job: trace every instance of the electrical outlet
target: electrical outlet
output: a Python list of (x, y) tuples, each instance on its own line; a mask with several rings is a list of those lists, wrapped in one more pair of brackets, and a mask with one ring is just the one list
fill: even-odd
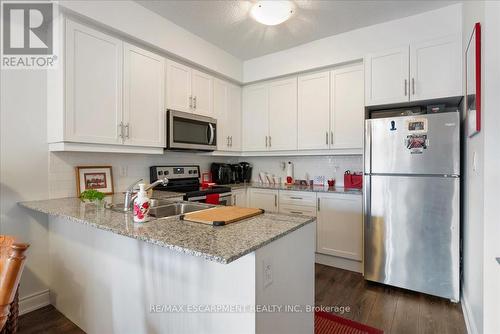
[(263, 284), (264, 288), (268, 287), (269, 286), (273, 283), (273, 277), (272, 266), (273, 268), (271, 261), (268, 259), (264, 260), (263, 261)]
[(120, 174), (119, 176), (123, 177), (127, 177), (128, 175), (128, 166), (120, 166), (119, 169), (119, 174)]

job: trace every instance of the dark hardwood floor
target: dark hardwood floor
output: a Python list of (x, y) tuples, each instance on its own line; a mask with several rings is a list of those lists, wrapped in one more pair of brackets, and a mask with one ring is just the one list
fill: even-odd
[[(337, 315), (381, 329), (386, 333), (401, 334), (425, 333), (434, 334), (457, 334), (466, 333), (466, 328), (460, 304), (455, 304), (443, 299), (373, 283), (366, 282), (360, 274), (344, 270), (316, 264), (316, 280), (315, 294), (316, 306), (332, 307), (337, 305)], [(19, 334), (44, 333), (62, 333), (75, 334), (84, 332), (66, 318), (52, 306), (48, 306), (20, 317)], [(344, 313), (340, 312), (343, 307)]]

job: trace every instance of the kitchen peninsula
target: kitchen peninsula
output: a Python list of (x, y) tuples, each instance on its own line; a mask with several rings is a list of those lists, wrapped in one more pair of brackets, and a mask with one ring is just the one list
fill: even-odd
[(82, 203), (78, 198), (60, 199), (19, 203), (27, 209), (49, 214), (50, 295), (52, 304), (87, 333), (202, 333), (253, 333), (262, 332), (313, 333), (313, 312), (264, 312), (281, 307), (314, 305), (314, 276), (315, 218), (268, 213), (225, 226), (217, 227), (183, 221), (176, 217), (152, 220), (142, 225), (134, 224), (131, 215), (106, 209), (96, 210), (95, 205)]

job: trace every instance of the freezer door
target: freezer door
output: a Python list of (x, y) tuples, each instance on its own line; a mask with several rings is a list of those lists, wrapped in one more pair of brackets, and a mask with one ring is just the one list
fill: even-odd
[(459, 295), (459, 178), (366, 175), (368, 183), (365, 193), (364, 246), (364, 271), (365, 279), (443, 297), (458, 301)]
[(365, 148), (365, 158), (368, 154), (371, 160), (369, 165), (370, 170), (365, 169), (365, 173), (380, 174), (415, 174), (460, 175), (460, 124), (458, 112), (446, 112), (448, 113), (429, 114), (417, 116), (398, 117), (367, 120), (367, 126), (364, 130), (370, 139)]

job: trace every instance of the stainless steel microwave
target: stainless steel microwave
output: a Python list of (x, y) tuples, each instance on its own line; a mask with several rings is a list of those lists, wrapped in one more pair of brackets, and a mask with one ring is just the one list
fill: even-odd
[(180, 150), (215, 151), (217, 144), (216, 140), (217, 136), (217, 123), (216, 119), (204, 116), (172, 110), (168, 110), (167, 115), (167, 149)]

